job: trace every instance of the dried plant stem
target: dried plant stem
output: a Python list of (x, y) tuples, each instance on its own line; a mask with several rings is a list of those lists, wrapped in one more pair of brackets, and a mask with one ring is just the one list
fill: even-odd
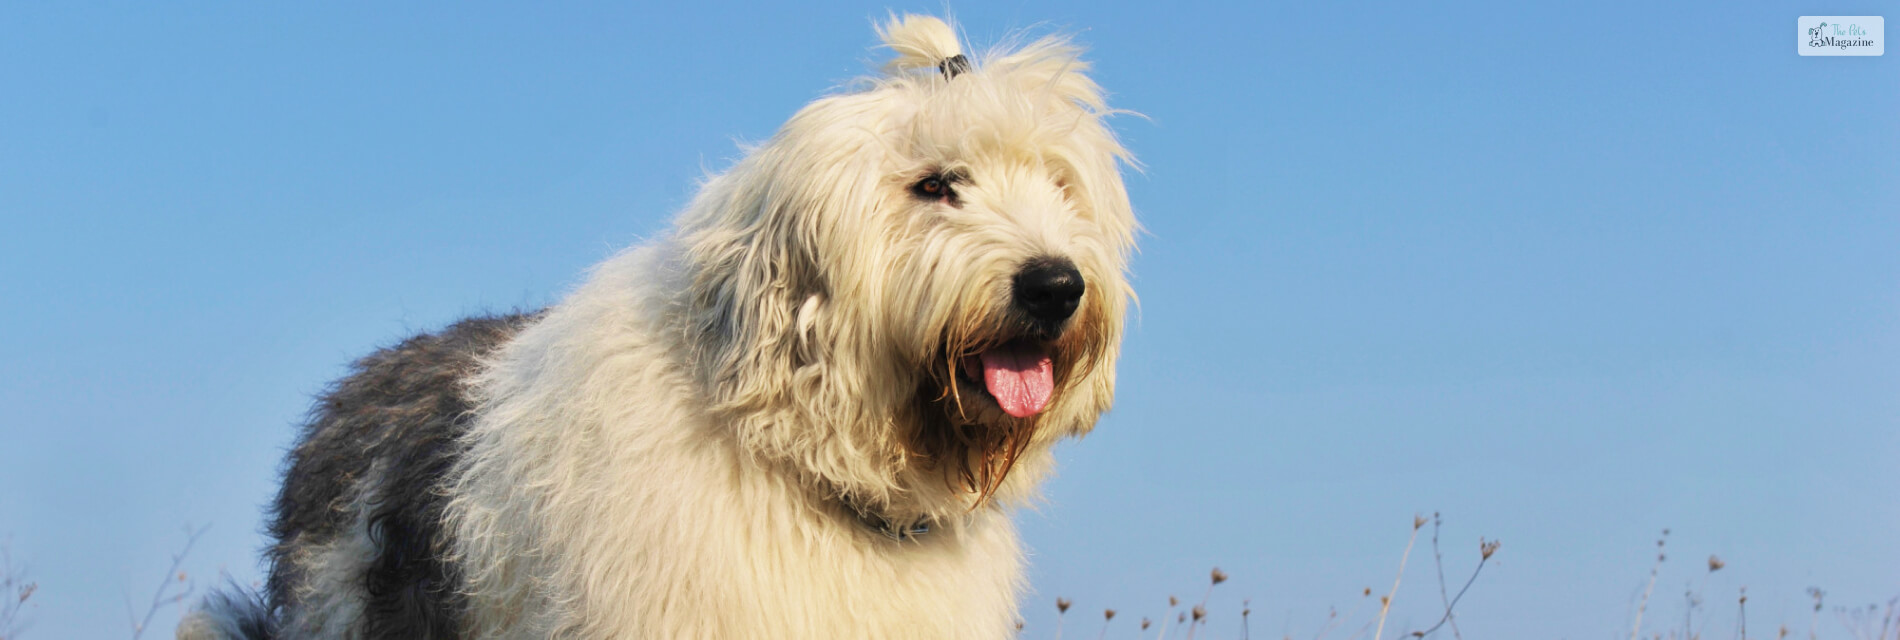
[(1808, 592), (1814, 600), (1810, 621), (1809, 640), (1816, 640), (1816, 629), (1818, 621), (1818, 615), (1822, 607), (1822, 601), (1824, 594), (1821, 590), (1815, 587), (1811, 587)]
[[(1361, 599), (1347, 613), (1344, 617), (1339, 617), (1335, 615), (1329, 619), (1329, 623), (1321, 631), (1315, 638), (1315, 640), (1324, 640), (1325, 635), (1331, 630), (1336, 627), (1342, 625), (1347, 621), (1355, 617), (1357, 613), (1369, 599), (1370, 595), (1370, 588), (1368, 587), (1363, 590)], [(1365, 629), (1361, 629), (1361, 634)]]
[(0, 540), (0, 640), (15, 638), (17, 633), (25, 624), (20, 618), (21, 612), (37, 589), (36, 583), (25, 580), (24, 569), (16, 569), (12, 563), (9, 547), (6, 540)]
[(1329, 614), (1328, 619), (1319, 632), (1315, 635), (1314, 640), (1324, 640), (1324, 638), (1340, 621), (1337, 610), (1333, 609)]
[[(1441, 593), (1441, 599), (1446, 611), (1445, 618), (1433, 627), (1434, 631), (1438, 626), (1449, 622), (1457, 640), (1462, 640), (1461, 633), (1456, 624), (1455, 618), (1452, 614), (1453, 600), (1447, 597), (1447, 592), (1439, 543), (1439, 535), (1442, 522), (1439, 512), (1435, 512), (1433, 516), (1434, 533), (1432, 537), (1432, 542), (1436, 571)], [(1466, 588), (1471, 584), (1468, 580)], [(1464, 593), (1461, 588), (1460, 597)], [(1479, 568), (1483, 565), (1482, 559)]]
[(1692, 582), (1687, 591), (1683, 591), (1682, 626), (1682, 632), (1683, 640), (1693, 640), (1695, 636), (1695, 608), (1700, 605), (1695, 595), (1695, 586)]
[(1393, 586), (1383, 599), (1377, 628), (1371, 640), (1382, 640), (1382, 633), (1393, 599), (1400, 584), (1411, 551), (1415, 543), (1423, 523), (1423, 517), (1415, 517), (1414, 526), (1403, 554)]
[(1193, 640), (1199, 628), (1207, 624), (1207, 613), (1206, 604), (1211, 598), (1211, 594), (1214, 588), (1230, 577), (1218, 567), (1214, 567), (1210, 572), (1210, 582), (1201, 602), (1191, 608), (1193, 618), (1189, 625), (1188, 640)]
[[(1489, 555), (1484, 555), (1474, 571), (1457, 595), (1448, 602), (1445, 615), (1433, 626), (1423, 631), (1414, 633), (1413, 637), (1423, 637), (1429, 635), (1448, 623), (1454, 621), (1453, 609), (1472, 585), (1488, 561)], [(1456, 631), (1455, 621), (1452, 628)]]
[[(1896, 606), (1900, 604), (1900, 598), (1896, 598), (1888, 602), (1885, 616), (1883, 616), (1880, 634), (1876, 637), (1882, 639), (1887, 637), (1889, 629), (1893, 627), (1895, 621), (1896, 610)], [(1896, 630), (1895, 636), (1900, 636), (1900, 630)]]
[[(188, 526), (184, 529), (187, 535), (186, 543), (180, 551), (172, 556), (172, 562), (154, 595), (151, 604), (141, 621), (133, 621), (133, 640), (137, 640), (148, 627), (156, 613), (166, 605), (179, 603), (193, 591), (189, 584), (178, 594), (170, 594), (171, 589), (175, 582), (185, 582), (186, 576), (181, 570), (183, 561), (210, 525), (194, 529)], [(130, 614), (130, 603), (128, 599), (128, 614)]]
[(1640, 632), (1642, 619), (1646, 611), (1647, 603), (1651, 595), (1659, 573), (1660, 567), (1666, 557), (1663, 550), (1669, 530), (1665, 529), (1663, 533), (1663, 537), (1657, 541), (1658, 555), (1650, 573), (1649, 579), (1642, 596), (1635, 618), (1630, 636), (1631, 640), (1636, 640)]
[[(1186, 640), (1193, 640), (1197, 634), (1197, 630), (1204, 620), (1198, 617), (1190, 620)], [(1190, 609), (1192, 611), (1199, 610), (1204, 612), (1206, 604), (1211, 597), (1211, 593), (1216, 583), (1211, 583), (1199, 605)]]
[(1641, 621), (1646, 609), (1646, 605), (1654, 585), (1655, 579), (1654, 571), (1652, 573), (1648, 587), (1646, 587), (1637, 612), (1630, 636), (1631, 640), (1636, 640), (1640, 631)]

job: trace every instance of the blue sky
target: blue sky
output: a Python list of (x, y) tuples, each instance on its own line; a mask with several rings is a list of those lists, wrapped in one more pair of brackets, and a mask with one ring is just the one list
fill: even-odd
[[(1094, 634), (1104, 607), (1120, 609), (1109, 636), (1133, 637), (1140, 616), (1160, 617), (1170, 593), (1198, 600), (1213, 565), (1234, 576), (1214, 591), (1212, 637), (1237, 637), (1240, 600), (1250, 598), (1255, 636), (1311, 638), (1366, 587), (1389, 589), (1414, 513), (1443, 512), (1446, 573), (1468, 572), (1481, 535), (1505, 544), (1458, 611), (1468, 637), (1601, 638), (1626, 634), (1662, 528), (1674, 531), (1645, 629), (1681, 629), (1685, 589), (1703, 593), (1703, 634), (1731, 637), (1737, 589), (1748, 586), (1750, 629), (1808, 628), (1808, 586), (1825, 588), (1829, 605), (1868, 605), (1900, 591), (1900, 84), (1895, 58), (1798, 58), (1792, 43), (1798, 15), (1887, 15), (1892, 2), (1505, 3), (1230, 4), (956, 3), (954, 13), (979, 47), (1022, 28), (1076, 32), (1117, 106), (1145, 114), (1115, 123), (1147, 168), (1129, 186), (1147, 232), (1133, 267), (1141, 305), (1125, 340), (1118, 407), (1086, 441), (1065, 445), (1045, 504), (1019, 518), (1033, 558), (1027, 637), (1052, 636), (1057, 595), (1075, 600), (1065, 633)], [(736, 156), (735, 140), (761, 140), (798, 107), (881, 61), (870, 24), (888, 10), (940, 12), (942, 4), (515, 6), (492, 4), (167, 5), (100, 2), (9, 6), (0, 22), (0, 451), (0, 535), (39, 586), (27, 638), (126, 637), (125, 600), (146, 601), (190, 524), (212, 526), (184, 566), (203, 583), (223, 569), (243, 583), (258, 578), (259, 508), (274, 491), (275, 468), (308, 401), (355, 356), (470, 313), (546, 305), (610, 252), (661, 231), (702, 174)], [(1430, 625), (1439, 609), (1429, 550), (1422, 540), (1397, 596), (1387, 634)], [(1330, 637), (1344, 638), (1370, 618), (1363, 607)], [(1820, 632), (1845, 637), (1829, 613)], [(1707, 554), (1729, 565), (1708, 575)]]

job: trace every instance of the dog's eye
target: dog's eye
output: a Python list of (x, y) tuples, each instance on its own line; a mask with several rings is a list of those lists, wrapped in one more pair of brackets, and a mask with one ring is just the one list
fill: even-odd
[(931, 175), (912, 185), (911, 192), (918, 198), (932, 201), (943, 200), (953, 200), (957, 197), (952, 187), (952, 179), (941, 175)]

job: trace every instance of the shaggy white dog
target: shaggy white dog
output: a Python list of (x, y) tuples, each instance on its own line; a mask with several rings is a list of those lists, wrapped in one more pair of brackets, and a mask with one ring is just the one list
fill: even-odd
[(1051, 466), (1051, 444), (1087, 432), (1109, 406), (1128, 288), (1124, 272), (1136, 227), (1119, 172), (1128, 156), (1102, 120), (1110, 112), (1073, 47), (1054, 37), (969, 60), (950, 26), (935, 18), (903, 16), (880, 30), (897, 59), (858, 90), (817, 99), (724, 174), (709, 179), (668, 235), (610, 258), (562, 302), (540, 313), (470, 320), (373, 354), (320, 400), (291, 459), (273, 512), (270, 585), (256, 600), (227, 593), (203, 605), (181, 626), (178, 637), (749, 638), (1002, 638), (1014, 633), (1022, 558), (1008, 509), (1030, 497)]

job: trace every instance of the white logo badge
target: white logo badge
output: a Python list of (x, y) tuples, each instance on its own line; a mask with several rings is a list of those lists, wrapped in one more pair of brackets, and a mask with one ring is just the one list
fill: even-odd
[(1798, 53), (1802, 56), (1880, 56), (1884, 54), (1884, 18), (1880, 16), (1801, 16), (1798, 21)]

